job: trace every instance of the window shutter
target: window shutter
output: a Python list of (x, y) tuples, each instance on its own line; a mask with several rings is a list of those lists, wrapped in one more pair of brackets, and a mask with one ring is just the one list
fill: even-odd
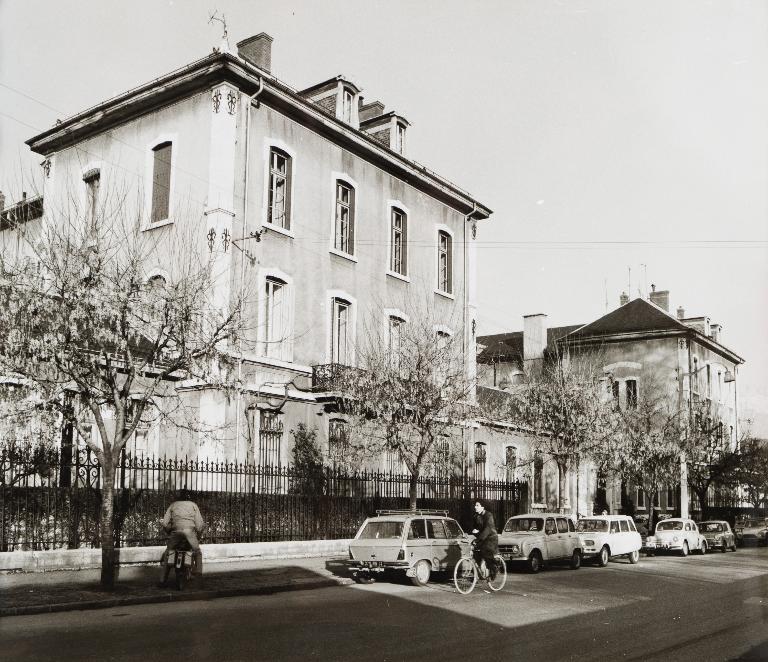
[(447, 235), (447, 285), (446, 292), (451, 293), (453, 292), (453, 250), (452, 239), (450, 235)]
[(349, 215), (348, 238), (348, 252), (350, 255), (354, 255), (355, 237), (355, 227), (356, 223), (355, 210), (356, 212), (355, 200), (356, 192), (354, 188), (350, 186), (349, 189)]
[(152, 197), (151, 222), (154, 223), (167, 219), (169, 214), (169, 202), (170, 192), (171, 170), (172, 145), (169, 141), (154, 148), (153, 181)]
[(404, 212), (402, 216), (401, 251), (401, 263), (402, 261), (401, 275), (408, 276), (408, 254), (407, 250), (408, 232), (408, 216)]

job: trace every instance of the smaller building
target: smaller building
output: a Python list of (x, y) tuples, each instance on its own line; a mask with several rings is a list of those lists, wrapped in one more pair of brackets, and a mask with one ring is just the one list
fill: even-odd
[[(539, 364), (556, 360), (558, 356), (577, 356), (589, 353), (600, 357), (602, 370), (611, 394), (620, 408), (636, 406), (642, 384), (652, 382), (665, 390), (674, 406), (689, 406), (692, 418), (701, 402), (712, 417), (705, 422), (720, 441), (734, 447), (738, 439), (738, 404), (737, 385), (738, 367), (745, 361), (723, 343), (723, 327), (706, 316), (688, 317), (681, 306), (673, 316), (669, 312), (669, 291), (658, 291), (653, 287), (648, 299), (638, 298), (631, 301), (623, 293), (618, 308), (589, 323), (548, 328), (546, 314), (525, 315), (523, 319), (523, 330), (478, 337), (478, 379), (481, 391), (504, 392), (523, 382), (527, 371)], [(634, 510), (643, 514), (652, 506), (668, 514), (688, 513), (688, 492), (686, 484), (671, 486), (661, 494), (647, 496), (636, 486), (612, 483), (589, 466), (582, 466), (569, 480), (569, 494), (579, 513), (590, 513), (599, 503), (612, 512)], [(544, 503), (552, 500), (549, 461), (541, 457), (544, 467), (543, 475), (532, 469), (533, 494), (541, 492)]]

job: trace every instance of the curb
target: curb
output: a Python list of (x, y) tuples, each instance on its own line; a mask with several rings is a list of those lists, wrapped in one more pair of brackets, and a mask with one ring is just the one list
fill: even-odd
[(333, 579), (329, 578), (318, 580), (267, 585), (249, 588), (233, 589), (226, 589), (191, 592), (166, 593), (155, 595), (115, 598), (67, 603), (59, 603), (18, 607), (0, 608), (0, 618), (5, 617), (72, 611), (103, 609), (122, 606), (208, 600), (220, 598), (259, 595), (265, 595), (295, 590), (322, 588), (352, 584), (352, 580), (344, 578)]

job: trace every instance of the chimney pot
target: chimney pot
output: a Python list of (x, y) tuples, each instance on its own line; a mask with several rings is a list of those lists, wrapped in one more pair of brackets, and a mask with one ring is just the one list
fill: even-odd
[(273, 39), (270, 35), (263, 32), (243, 40), (237, 43), (238, 56), (250, 63), (268, 73), (271, 73), (271, 50)]
[(629, 301), (629, 296), (625, 293), (627, 292), (622, 292), (620, 296), (620, 306), (626, 305)]
[(683, 320), (685, 317), (685, 309), (681, 306), (680, 305), (677, 309), (677, 316), (678, 320)]

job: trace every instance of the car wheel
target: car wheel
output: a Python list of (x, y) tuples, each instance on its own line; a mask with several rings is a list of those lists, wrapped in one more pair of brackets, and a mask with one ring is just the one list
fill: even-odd
[(575, 549), (571, 557), (570, 564), (570, 568), (576, 570), (580, 568), (582, 559), (580, 551), (577, 549)]
[(610, 558), (610, 552), (608, 546), (604, 545), (601, 549), (598, 556), (598, 565), (601, 567), (605, 567), (608, 565)]
[(541, 570), (543, 564), (543, 560), (541, 554), (538, 550), (535, 550), (530, 554), (528, 566), (531, 573), (536, 574)]
[(640, 558), (640, 553), (637, 549), (628, 555), (628, 557), (630, 564), (636, 564), (639, 562)]
[(681, 555), (684, 557), (687, 557), (689, 553), (689, 546), (687, 541), (684, 541), (681, 551)]
[(728, 549), (728, 546), (725, 540), (723, 540), (722, 545), (721, 551), (724, 553), (726, 553)]
[(732, 552), (736, 552), (737, 550), (737, 546), (735, 542), (731, 545), (731, 550)]
[(701, 555), (705, 555), (708, 550), (708, 545), (706, 541), (702, 541), (700, 544), (700, 549), (699, 547), (698, 553)]
[(353, 575), (353, 578), (356, 583), (367, 585), (367, 584), (371, 584), (375, 582), (375, 578), (368, 572), (358, 572)]
[(425, 560), (419, 560), (415, 566), (413, 575), (411, 578), (412, 583), (416, 586), (422, 587), (427, 585), (429, 581), (431, 573), (431, 564)]

